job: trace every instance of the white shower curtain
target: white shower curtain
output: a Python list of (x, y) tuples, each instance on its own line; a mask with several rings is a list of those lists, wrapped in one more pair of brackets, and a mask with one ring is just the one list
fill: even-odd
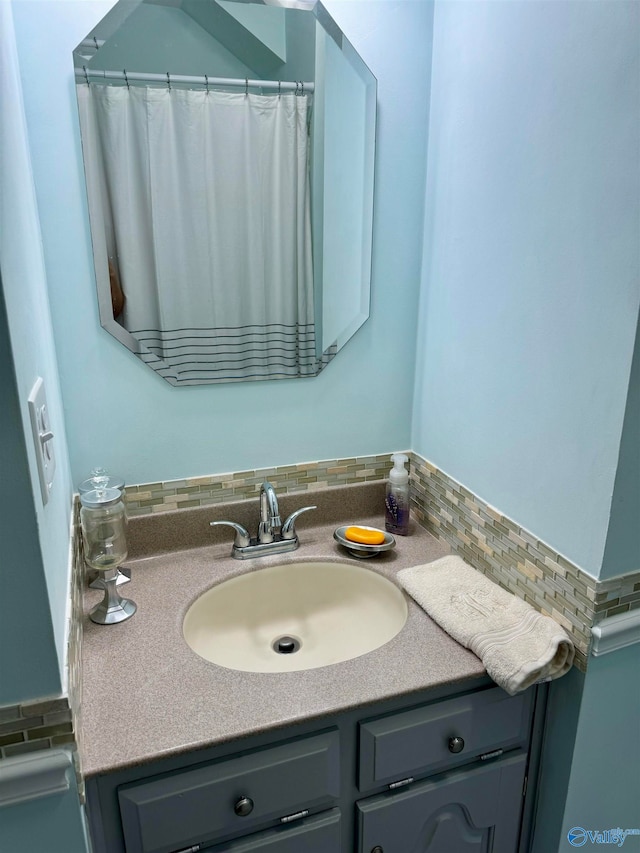
[(120, 323), (150, 352), (162, 359), (161, 372), (181, 384), (310, 375), (318, 372), (315, 352), (309, 185), (309, 95), (270, 95), (102, 85), (77, 85), (91, 220), (103, 218), (109, 258), (118, 271), (126, 302)]

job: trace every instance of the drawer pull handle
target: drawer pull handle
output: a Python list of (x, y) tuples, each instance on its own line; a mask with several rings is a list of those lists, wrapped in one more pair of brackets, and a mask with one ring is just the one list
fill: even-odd
[(501, 756), (504, 751), (502, 748), (500, 748), (493, 751), (480, 755), (480, 759), (483, 761)]
[(371, 853), (384, 853), (383, 848), (380, 846), (378, 845), (373, 848), (372, 847)]
[(293, 814), (285, 816), (280, 818), (280, 822), (283, 824), (289, 823), (303, 818), (309, 815), (309, 810), (305, 809)]
[(389, 790), (394, 790), (398, 788), (403, 787), (410, 784), (414, 781), (414, 777), (407, 777), (407, 778), (391, 783), (388, 786)]
[(253, 801), (247, 797), (243, 797), (237, 801), (234, 806), (234, 811), (236, 815), (243, 817), (249, 815), (253, 811), (254, 805)]
[(465, 743), (462, 737), (455, 736), (450, 738), (448, 743), (448, 747), (450, 752), (455, 754), (460, 753), (464, 749)]

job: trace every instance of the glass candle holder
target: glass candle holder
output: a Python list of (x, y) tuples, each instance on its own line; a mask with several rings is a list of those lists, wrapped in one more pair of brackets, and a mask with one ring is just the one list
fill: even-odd
[[(116, 475), (112, 475), (103, 467), (96, 467), (91, 470), (89, 477), (82, 481), (78, 486), (79, 495), (81, 496), (92, 491), (97, 491), (107, 489), (115, 489), (120, 492), (125, 508), (125, 516), (126, 514), (125, 491), (125, 484), (123, 479)], [(117, 579), (118, 586), (130, 582), (130, 573), (128, 569), (118, 570)], [(89, 583), (90, 588), (97, 589), (103, 589), (104, 585), (103, 578), (99, 575)]]
[(130, 600), (121, 598), (117, 590), (118, 567), (127, 557), (126, 529), (127, 519), (121, 491), (117, 489), (99, 488), (80, 494), (81, 508), (80, 515), (85, 561), (87, 565), (102, 573), (101, 584), (105, 591), (104, 600), (89, 613), (92, 621), (102, 624), (112, 624), (129, 618), (136, 610), (136, 604)]

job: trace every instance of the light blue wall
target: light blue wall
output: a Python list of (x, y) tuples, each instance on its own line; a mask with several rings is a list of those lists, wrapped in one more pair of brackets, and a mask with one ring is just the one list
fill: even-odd
[(66, 772), (69, 790), (21, 803), (2, 807), (0, 821), (0, 850), (4, 853), (90, 853), (83, 813), (79, 803), (74, 771), (71, 766)]
[(420, 316), (413, 448), (593, 575), (598, 577), (604, 549), (619, 450), (639, 303), (640, 151), (640, 3), (541, 2), (438, 2), (435, 11), (427, 187), (424, 277)]
[[(590, 660), (586, 676), (575, 670), (551, 685), (539, 793), (539, 801), (532, 853), (568, 853), (575, 848), (568, 841), (567, 832), (574, 827), (601, 832), (615, 828), (640, 830), (638, 803), (640, 755), (640, 648), (637, 644)], [(629, 837), (623, 849), (636, 850), (640, 839)], [(592, 849), (591, 841), (584, 849)]]
[[(631, 466), (638, 446), (629, 444), (637, 411), (631, 368), (639, 306), (640, 160), (640, 7), (637, 3), (439, 2), (435, 10), (423, 282), (421, 298), (413, 430), (413, 448), (595, 576), (600, 575), (607, 536), (611, 563), (602, 576), (625, 571), (619, 555), (631, 549), (633, 536), (623, 509), (638, 485)], [(637, 826), (638, 706), (639, 655), (637, 646), (591, 661), (586, 678), (575, 671), (551, 687), (534, 851), (544, 853), (569, 850), (566, 831), (576, 824), (588, 829)]]
[[(371, 319), (322, 374), (315, 379), (175, 389), (158, 378), (99, 327), (73, 84), (71, 50), (109, 9), (110, 2), (59, 0), (13, 0), (17, 38), (64, 402), (74, 483), (99, 462), (135, 483), (318, 459), (367, 454), (409, 445), (415, 352), (415, 321), (419, 287), (430, 64), (432, 7), (430, 3), (332, 1), (326, 5), (379, 80), (379, 110)], [(46, 76), (43, 82), (43, 56), (46, 60)]]
[(638, 534), (638, 521), (640, 517), (640, 321), (637, 328), (630, 380), (612, 504), (612, 508), (600, 578), (608, 578), (624, 573), (637, 571), (640, 566), (640, 538)]
[(2, 474), (2, 487), (0, 491), (0, 509), (2, 545), (2, 556), (0, 560), (0, 581), (3, 589), (0, 598), (0, 706), (14, 704), (61, 693), (61, 678), (54, 640), (53, 629), (38, 533), (33, 493), (31, 487), (26, 449), (13, 363), (9, 342), (8, 325), (2, 288), (0, 282), (0, 386), (2, 397), (0, 412), (0, 470)]
[[(639, 787), (640, 747), (640, 646), (636, 645), (591, 660), (585, 682), (559, 848), (559, 853), (567, 853), (575, 849), (567, 840), (567, 830), (577, 826), (587, 830), (603, 831), (616, 828), (640, 830)], [(637, 851), (640, 844), (640, 837), (628, 837), (622, 849)]]
[[(25, 517), (24, 524), (32, 524), (41, 555), (23, 564), (9, 557), (5, 547), (6, 540), (15, 535), (17, 521), (2, 516), (8, 527), (2, 534), (4, 554), (1, 560), (3, 573), (24, 572), (29, 579), (23, 586), (23, 595), (12, 598), (5, 587), (0, 606), (0, 622), (5, 617), (11, 621), (10, 609), (27, 606), (29, 584), (37, 588), (45, 580), (52, 617), (43, 614), (43, 619), (52, 620), (59, 673), (53, 684), (63, 677), (66, 641), (66, 610), (70, 563), (69, 550), (71, 482), (61, 398), (47, 291), (47, 284), (20, 86), (17, 55), (10, 4), (3, 1), (0, 5), (0, 183), (2, 190), (0, 197), (0, 264), (13, 353), (19, 410), (23, 431), (27, 435), (26, 454), (33, 520)], [(42, 503), (26, 399), (39, 375), (44, 378), (55, 447), (57, 467), (53, 488), (46, 506)], [(37, 665), (32, 673), (33, 681), (26, 694), (14, 700), (38, 696)], [(5, 683), (1, 689), (14, 693), (18, 685)], [(53, 686), (49, 678), (39, 689), (47, 692)], [(47, 661), (49, 649), (42, 649), (42, 659)], [(7, 488), (8, 475), (3, 472), (3, 488)], [(30, 644), (28, 631), (21, 642)], [(28, 673), (23, 673), (20, 682), (30, 679)], [(37, 641), (35, 633), (32, 638), (37, 656)], [(17, 453), (25, 453), (24, 441)]]

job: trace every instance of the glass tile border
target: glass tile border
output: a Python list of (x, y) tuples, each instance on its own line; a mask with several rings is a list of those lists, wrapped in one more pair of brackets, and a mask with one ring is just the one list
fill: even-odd
[(500, 586), (524, 600), (540, 612), (551, 617), (565, 628), (575, 642), (577, 667), (585, 672), (591, 645), (591, 627), (605, 618), (640, 607), (640, 571), (604, 581), (596, 580), (536, 536), (482, 500), (420, 455), (412, 452), (410, 458), (411, 505), (416, 519), (434, 535), (448, 542), (454, 551)]
[(225, 503), (258, 497), (263, 480), (269, 480), (279, 494), (288, 494), (324, 488), (386, 479), (390, 466), (390, 453), (309, 462), (169, 481), (130, 486), (126, 486), (126, 500), (127, 512), (131, 516)]
[(65, 746), (75, 746), (75, 735), (72, 711), (67, 697), (56, 697), (0, 707), (0, 758), (9, 758), (41, 750)]

